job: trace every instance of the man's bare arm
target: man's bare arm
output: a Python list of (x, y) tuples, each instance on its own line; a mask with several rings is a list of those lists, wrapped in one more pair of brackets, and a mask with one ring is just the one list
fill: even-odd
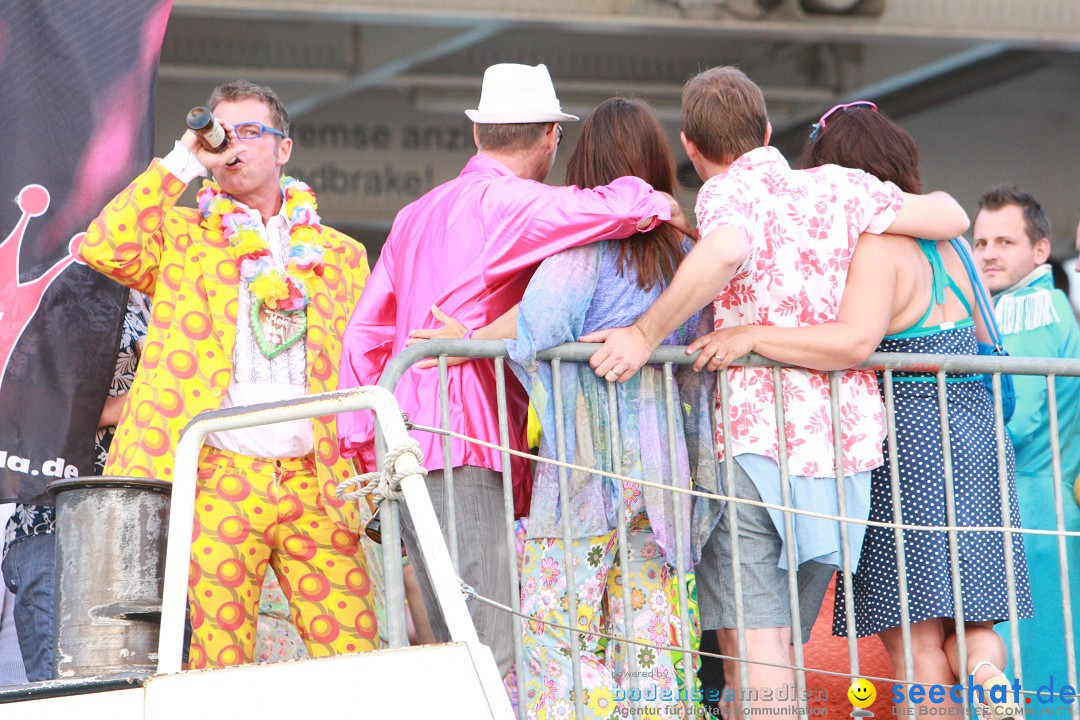
[(590, 363), (599, 376), (625, 383), (647, 361), (653, 350), (689, 317), (712, 301), (726, 286), (749, 252), (749, 242), (742, 232), (730, 226), (721, 226), (702, 238), (682, 262), (670, 284), (648, 311), (629, 327), (597, 331), (581, 337), (582, 342), (604, 342), (603, 347), (592, 356)]

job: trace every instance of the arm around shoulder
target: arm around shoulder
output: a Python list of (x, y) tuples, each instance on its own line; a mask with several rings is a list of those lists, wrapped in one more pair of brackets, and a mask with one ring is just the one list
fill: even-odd
[(576, 186), (554, 187), (546, 186), (540, 192), (510, 195), (506, 211), (518, 213), (529, 220), (522, 228), (521, 240), (532, 246), (543, 248), (542, 252), (534, 257), (536, 263), (557, 252), (601, 239), (627, 237), (639, 231), (650, 229), (661, 222), (672, 218), (672, 201), (669, 195), (654, 190), (644, 181), (635, 177), (620, 177), (607, 185), (594, 188), (580, 188)]
[(936, 240), (948, 240), (961, 235), (970, 227), (970, 221), (962, 206), (950, 195), (940, 190), (923, 195), (903, 193), (903, 204), (892, 224), (887, 228), (888, 232), (899, 235)]

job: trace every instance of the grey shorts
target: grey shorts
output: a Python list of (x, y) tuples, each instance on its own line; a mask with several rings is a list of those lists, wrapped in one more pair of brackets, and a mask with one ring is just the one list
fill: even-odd
[[(738, 503), (737, 513), (739, 577), (742, 585), (744, 626), (750, 629), (792, 627), (788, 571), (777, 567), (784, 546), (767, 509)], [(730, 520), (731, 508), (737, 503), (729, 503), (703, 549), (701, 559), (695, 568), (696, 582), (703, 630), (736, 627)], [(799, 611), (803, 643), (807, 641), (835, 569), (831, 565), (808, 560), (799, 567), (797, 573)], [(751, 477), (735, 461), (734, 497), (757, 501), (762, 500)]]

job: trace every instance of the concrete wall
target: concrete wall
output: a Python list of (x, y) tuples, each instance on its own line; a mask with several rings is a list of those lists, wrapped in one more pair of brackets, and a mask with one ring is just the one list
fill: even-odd
[(1014, 182), (1036, 197), (1051, 217), (1055, 258), (1075, 257), (1074, 240), (1077, 223), (1080, 218), (1080, 136), (1080, 75), (1074, 68), (1056, 67), (959, 99), (954, 102), (902, 120), (902, 124), (919, 142), (925, 187), (929, 189), (945, 189), (959, 199), (973, 218), (981, 192), (998, 182)]
[[(1073, 257), (1074, 232), (1080, 216), (1080, 103), (1080, 72), (1061, 64), (900, 120), (920, 144), (925, 188), (944, 189), (956, 196), (973, 215), (979, 195), (994, 183), (1012, 181), (1035, 195), (1046, 207), (1053, 222), (1054, 257)], [(407, 90), (383, 89), (363, 91), (294, 120), (293, 135), (296, 143), (290, 170), (315, 186), (325, 222), (355, 232), (375, 252), (397, 210), (433, 186), (455, 176), (475, 150), (464, 108), (475, 107), (466, 95), (433, 108), (417, 102)], [(156, 152), (165, 153), (182, 130), (182, 117), (188, 108), (204, 99), (212, 83), (170, 80), (160, 83), (157, 103)], [(548, 182), (562, 183), (566, 161), (576, 142), (578, 123), (566, 123), (566, 137)], [(686, 159), (678, 142), (678, 121), (667, 112), (664, 119), (679, 163)], [(312, 91), (305, 86), (274, 83), (287, 103)], [(688, 209), (693, 205), (693, 192), (684, 196)]]

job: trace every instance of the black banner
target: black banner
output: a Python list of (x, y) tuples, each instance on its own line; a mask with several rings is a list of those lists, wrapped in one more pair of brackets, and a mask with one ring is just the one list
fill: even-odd
[(113, 373), (128, 290), (74, 261), (69, 248), (105, 204), (147, 165), (152, 155), (152, 101), (159, 54), (172, 0), (18, 0), (0, 2), (0, 229), (0, 501), (51, 502), (44, 485), (55, 478), (92, 474), (95, 433)]

